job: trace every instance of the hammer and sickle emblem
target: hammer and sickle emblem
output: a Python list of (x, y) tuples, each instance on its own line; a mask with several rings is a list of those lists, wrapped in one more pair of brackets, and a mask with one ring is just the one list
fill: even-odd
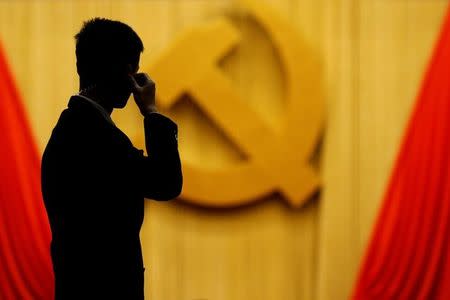
[(288, 109), (283, 121), (284, 129), (281, 134), (274, 132), (233, 88), (232, 83), (217, 66), (217, 61), (239, 43), (239, 33), (229, 20), (222, 18), (198, 28), (194, 28), (178, 38), (148, 69), (158, 86), (157, 93), (159, 104), (164, 108), (170, 108), (184, 93), (188, 93), (203, 110), (250, 159), (223, 169), (205, 169), (192, 164), (183, 164), (184, 186), (181, 198), (185, 201), (199, 205), (213, 207), (227, 207), (247, 204), (276, 191), (280, 192), (291, 205), (300, 207), (319, 187), (320, 181), (317, 173), (308, 163), (321, 136), (324, 118), (324, 111), (320, 67), (317, 56), (306, 44), (295, 30), (269, 8), (256, 1), (244, 0), (244, 4), (255, 19), (270, 36), (280, 59), (285, 80), (285, 102)]

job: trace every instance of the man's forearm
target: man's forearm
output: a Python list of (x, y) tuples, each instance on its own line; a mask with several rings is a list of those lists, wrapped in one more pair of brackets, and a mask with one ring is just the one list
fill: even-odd
[(160, 200), (168, 200), (179, 195), (182, 187), (182, 176), (181, 163), (178, 151), (177, 133), (177, 125), (173, 121), (161, 114), (157, 113), (152, 113), (145, 115), (144, 121), (146, 145), (148, 156), (145, 161), (146, 166), (143, 173), (147, 173), (152, 179), (152, 187), (147, 195), (153, 194), (152, 198)]

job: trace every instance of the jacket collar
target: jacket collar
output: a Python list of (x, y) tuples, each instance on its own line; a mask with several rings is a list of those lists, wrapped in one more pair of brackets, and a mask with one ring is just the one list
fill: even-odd
[(83, 95), (76, 94), (71, 97), (69, 101), (68, 107), (73, 107), (75, 104), (75, 106), (79, 103), (87, 104), (90, 107), (95, 109), (102, 117), (105, 120), (112, 125), (115, 126), (115, 124), (106, 110), (100, 105), (93, 100)]

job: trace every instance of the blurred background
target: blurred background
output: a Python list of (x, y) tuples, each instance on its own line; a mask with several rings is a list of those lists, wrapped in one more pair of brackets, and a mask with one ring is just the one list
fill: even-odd
[[(141, 237), (144, 252), (146, 299), (190, 300), (307, 299), (347, 299), (351, 296), (406, 128), (444, 20), (448, 2), (440, 0), (262, 0), (255, 3), (293, 28), (299, 38), (310, 50), (310, 57), (297, 56), (298, 62), (315, 60), (319, 69), (312, 82), (320, 82), (322, 99), (307, 99), (323, 107), (323, 132), (314, 143), (318, 144), (312, 164), (321, 179), (319, 192), (307, 196), (299, 207), (290, 205), (283, 195), (274, 191), (256, 197), (249, 202), (231, 207), (213, 207), (180, 199), (166, 203), (147, 201)], [(76, 72), (74, 36), (86, 19), (99, 16), (120, 20), (130, 25), (142, 38), (145, 48), (141, 57), (140, 70), (151, 73), (151, 67), (186, 29), (199, 28), (218, 18), (225, 18), (240, 32), (240, 38), (236, 47), (217, 62), (217, 66), (229, 77), (237, 93), (277, 132), (296, 130), (309, 124), (300, 121), (294, 126), (284, 126), (283, 116), (288, 113), (290, 106), (285, 100), (287, 76), (279, 54), (278, 44), (244, 1), (220, 0), (128, 0), (100, 1), (2, 0), (0, 4), (0, 40), (9, 69), (14, 79), (40, 157), (60, 113), (67, 105), (69, 97), (78, 91), (78, 77)], [(187, 93), (173, 106), (164, 108), (163, 112), (174, 118), (180, 125), (179, 141), (183, 162), (198, 169), (216, 169), (232, 167), (252, 159), (244, 155), (196, 102), (195, 96)], [(144, 149), (142, 119), (131, 100), (125, 109), (113, 112), (113, 118), (139, 149)], [(11, 287), (25, 273), (24, 269), (3, 285)], [(4, 212), (7, 208), (6, 194), (0, 195)], [(30, 294), (22, 299), (49, 299)], [(11, 250), (4, 243), (0, 248), (4, 255)], [(14, 235), (13, 225), (4, 231)]]

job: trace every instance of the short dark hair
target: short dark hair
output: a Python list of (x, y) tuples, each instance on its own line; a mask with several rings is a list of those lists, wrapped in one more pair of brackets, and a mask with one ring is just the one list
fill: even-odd
[(142, 41), (134, 30), (128, 25), (118, 21), (101, 18), (94, 18), (85, 22), (79, 32), (75, 35), (76, 47), (77, 71), (80, 77), (80, 82), (85, 85), (95, 84), (102, 80), (102, 78), (123, 72), (127, 65), (130, 64), (135, 68), (138, 63), (140, 54), (144, 49)]

